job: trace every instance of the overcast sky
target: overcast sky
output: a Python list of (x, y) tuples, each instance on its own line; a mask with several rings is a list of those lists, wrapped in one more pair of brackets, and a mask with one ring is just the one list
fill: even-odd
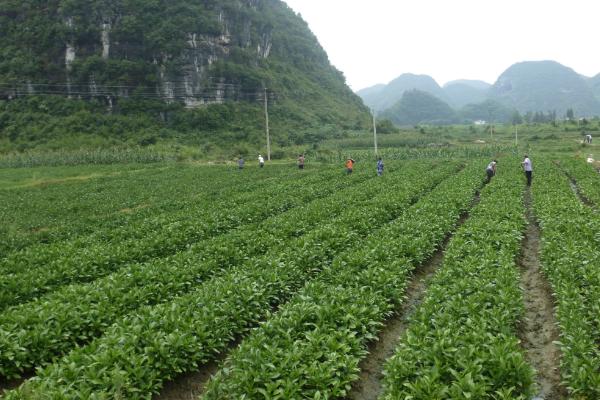
[(592, 76), (600, 72), (600, 48), (599, 44), (600, 2), (595, 0), (327, 0), (284, 0), (288, 5), (301, 14), (326, 50), (333, 65), (343, 72), (354, 91), (379, 83), (387, 83), (403, 73), (429, 74), (441, 85), (456, 79), (478, 79), (493, 83), (502, 72), (515, 62), (552, 59), (570, 67), (583, 75)]

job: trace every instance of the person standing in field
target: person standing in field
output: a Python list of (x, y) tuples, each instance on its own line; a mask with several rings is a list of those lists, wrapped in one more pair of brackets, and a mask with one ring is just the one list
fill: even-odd
[(260, 169), (261, 168), (263, 168), (265, 164), (265, 162), (263, 156), (259, 154), (258, 159)]
[(244, 161), (243, 157), (240, 156), (238, 160), (238, 169), (241, 170), (244, 168), (245, 161)]
[(384, 165), (383, 161), (381, 157), (379, 157), (377, 163), (377, 175), (382, 177), (384, 169)]
[(348, 174), (352, 174), (353, 170), (353, 165), (354, 167), (355, 162), (352, 158), (348, 158), (345, 164), (346, 169), (347, 173)]
[(492, 160), (488, 165), (486, 169), (487, 181), (487, 183), (490, 183), (492, 178), (496, 175), (496, 170), (497, 160)]
[(524, 161), (522, 162), (522, 166), (526, 176), (527, 182), (527, 186), (531, 186), (532, 180), (532, 163), (528, 155), (524, 155)]
[(305, 159), (304, 155), (302, 154), (301, 153), (298, 157), (298, 167), (301, 171), (302, 170), (304, 169)]

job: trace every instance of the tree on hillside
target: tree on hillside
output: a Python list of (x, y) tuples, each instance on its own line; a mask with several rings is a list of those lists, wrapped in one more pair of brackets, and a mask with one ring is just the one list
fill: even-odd
[(512, 117), (512, 124), (515, 125), (519, 125), (523, 123), (523, 119), (520, 113), (516, 110), (515, 110)]
[(566, 113), (566, 117), (567, 119), (573, 121), (575, 117), (574, 114), (574, 110), (571, 108), (569, 108)]
[(383, 134), (387, 134), (396, 133), (400, 130), (388, 119), (382, 119), (384, 120), (377, 121), (377, 132)]

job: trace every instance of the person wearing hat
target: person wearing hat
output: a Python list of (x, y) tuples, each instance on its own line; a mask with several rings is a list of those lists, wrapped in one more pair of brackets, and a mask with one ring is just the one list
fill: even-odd
[(524, 156), (524, 161), (521, 163), (526, 176), (527, 182), (527, 186), (531, 186), (532, 180), (532, 163), (530, 159), (527, 154), (525, 155)]
[(262, 168), (264, 167), (265, 163), (264, 159), (261, 154), (259, 154), (258, 159), (259, 163), (259, 167)]

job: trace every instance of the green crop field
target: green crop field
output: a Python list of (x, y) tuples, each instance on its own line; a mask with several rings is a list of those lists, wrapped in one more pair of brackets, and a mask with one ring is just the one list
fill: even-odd
[[(569, 152), (533, 152), (534, 176), (532, 188), (526, 188), (519, 149), (510, 145), (508, 130), (505, 139), (490, 146), (383, 148), (386, 163), (384, 176), (378, 178), (372, 156), (359, 142), (351, 151), (357, 162), (354, 173), (347, 175), (341, 161), (350, 149), (327, 151), (301, 171), (292, 163), (269, 163), (263, 170), (249, 161), (243, 171), (232, 165), (209, 165), (140, 157), (138, 163), (40, 166), (34, 159), (0, 167), (0, 394), (5, 399), (521, 399), (600, 399), (600, 174), (580, 157), (571, 156), (580, 144), (569, 145)], [(497, 155), (499, 174), (486, 184), (485, 166)]]

